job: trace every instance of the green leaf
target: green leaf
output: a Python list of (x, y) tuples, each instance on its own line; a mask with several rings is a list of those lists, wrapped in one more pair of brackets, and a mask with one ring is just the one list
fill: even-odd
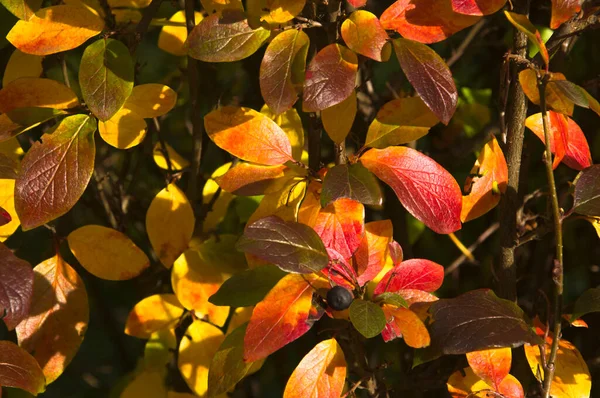
[(253, 255), (276, 265), (284, 271), (295, 273), (310, 273), (317, 272), (327, 266), (329, 259), (326, 249), (318, 234), (309, 226), (295, 222), (287, 222), (276, 216), (270, 216), (261, 219), (246, 227), (244, 234), (237, 243), (237, 249)]
[(409, 306), (405, 299), (400, 295), (396, 293), (389, 292), (385, 292), (380, 294), (375, 298), (376, 302), (381, 302), (399, 307), (408, 308)]
[(575, 303), (572, 316), (571, 317), (571, 322), (577, 319), (586, 314), (593, 312), (600, 312), (600, 287), (588, 289), (579, 297)]
[(121, 41), (108, 38), (103, 38), (93, 43), (87, 47), (83, 54), (79, 71), (79, 82), (84, 100), (94, 115), (103, 122), (110, 119), (123, 105), (131, 93), (133, 87), (134, 71), (134, 65), (128, 49)]
[(45, 378), (39, 365), (35, 359), (23, 349), (9, 341), (0, 341), (0, 356), (2, 359), (0, 362), (0, 386), (19, 388), (29, 392), (35, 396), (45, 390)]
[(549, 55), (547, 49), (541, 36), (539, 32), (536, 28), (530, 21), (526, 15), (516, 13), (508, 11), (504, 11), (505, 15), (511, 24), (520, 31), (526, 34), (530, 41), (539, 48), (540, 53), (545, 63), (547, 72), (549, 62)]
[(15, 192), (15, 207), (20, 219), (23, 230), (27, 230), (40, 226), (61, 216), (70, 210), (80, 198), (88, 184), (94, 168), (95, 152), (94, 133), (97, 127), (95, 119), (87, 115), (75, 115), (63, 119), (51, 133), (44, 134), (41, 138), (42, 142), (35, 142), (23, 159), (21, 165), (21, 170), (16, 181)]
[(1, 4), (9, 11), (18, 18), (22, 20), (28, 20), (41, 6), (43, 0), (0, 0), (0, 4)]
[(248, 324), (246, 323), (234, 330), (227, 336), (219, 348), (212, 360), (209, 368), (207, 396), (212, 397), (224, 394), (237, 384), (250, 370), (255, 362), (244, 362), (244, 338)]
[(282, 271), (277, 267), (272, 265), (266, 265), (239, 273), (234, 275), (223, 283), (217, 292), (209, 298), (209, 302), (216, 305), (223, 306), (241, 307), (252, 306), (260, 302), (273, 287), (286, 273)]
[(550, 80), (547, 85), (555, 89), (576, 105), (581, 107), (590, 109), (600, 115), (600, 103), (583, 88), (567, 80)]
[(600, 216), (600, 165), (592, 165), (592, 166), (582, 171), (575, 182), (574, 203), (574, 209), (577, 213), (595, 217)]
[(371, 338), (380, 334), (386, 325), (386, 318), (384, 313), (380, 306), (372, 302), (359, 299), (355, 299), (349, 309), (349, 314), (350, 320), (358, 332), (360, 332), (364, 337)]
[(429, 329), (433, 344), (445, 354), (464, 354), (468, 352), (490, 348), (507, 347), (517, 347), (527, 343), (534, 345), (540, 344), (541, 340), (530, 326), (522, 309), (513, 302), (498, 298), (490, 289), (478, 289), (452, 299), (442, 299), (432, 303), (429, 312), (433, 318)]
[(323, 208), (335, 200), (342, 198), (348, 198), (369, 205), (382, 205), (382, 193), (378, 181), (372, 173), (359, 163), (350, 165), (344, 164), (336, 166), (329, 170), (325, 176), (320, 201)]
[(246, 58), (255, 53), (270, 36), (270, 31), (263, 28), (253, 29), (249, 26), (244, 13), (232, 10), (225, 10), (221, 15), (215, 14), (203, 19), (192, 31), (187, 40), (188, 54), (193, 58), (206, 62), (233, 62)]

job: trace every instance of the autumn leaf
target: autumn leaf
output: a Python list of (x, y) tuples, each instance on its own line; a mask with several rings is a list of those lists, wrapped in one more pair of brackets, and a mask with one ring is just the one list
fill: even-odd
[(8, 113), (18, 108), (33, 107), (63, 109), (72, 108), (80, 104), (77, 97), (71, 89), (64, 85), (54, 80), (43, 78), (23, 77), (13, 81), (0, 90), (0, 113)]
[(76, 271), (58, 255), (40, 263), (34, 269), (34, 288), (30, 311), (31, 315), (18, 325), (16, 330), (20, 346), (32, 354), (40, 365), (43, 371), (47, 384), (51, 383), (60, 376), (78, 351), (87, 329), (89, 318), (89, 311), (88, 298), (85, 286)]
[(19, 323), (29, 315), (33, 291), (34, 275), (30, 264), (26, 261), (16, 257), (10, 249), (0, 242), (0, 310), (1, 318), (9, 330), (13, 330)]
[(175, 260), (184, 252), (191, 240), (195, 224), (195, 219), (193, 210), (185, 194), (179, 189), (175, 183), (171, 183), (164, 189), (158, 193), (151, 203), (146, 216), (146, 230), (153, 248), (161, 261), (165, 267), (170, 268)]
[(357, 280), (361, 286), (370, 281), (383, 269), (389, 254), (389, 245), (392, 240), (393, 231), (391, 220), (382, 220), (365, 223), (365, 232), (357, 250), (354, 254), (354, 264), (358, 275)]
[(296, 109), (292, 108), (280, 114), (276, 114), (271, 110), (267, 104), (262, 107), (260, 112), (270, 118), (285, 132), (289, 139), (292, 147), (292, 154), (294, 159), (301, 160), (304, 150), (304, 131), (301, 118)]
[(250, 163), (240, 162), (229, 170), (224, 174), (215, 178), (218, 185), (225, 191), (237, 195), (246, 196), (263, 195), (271, 183), (275, 180), (284, 176), (286, 166), (282, 165), (272, 166), (267, 166)]
[(237, 249), (253, 255), (276, 265), (286, 272), (309, 273), (318, 272), (326, 266), (329, 260), (324, 244), (316, 233), (309, 226), (295, 222), (285, 221), (275, 216), (270, 216), (259, 220), (247, 226), (245, 232), (236, 245)]
[(134, 76), (134, 64), (127, 47), (121, 41), (108, 38), (103, 38), (93, 43), (86, 48), (83, 54), (79, 71), (79, 81), (82, 94), (86, 104), (99, 120), (105, 121), (111, 118), (123, 105), (132, 92)]
[(135, 374), (135, 375), (122, 391), (119, 396), (121, 398), (152, 397), (165, 397), (167, 393), (167, 389), (164, 380), (166, 376), (166, 369), (143, 369)]
[(549, 55), (547, 49), (543, 40), (539, 32), (535, 26), (531, 23), (526, 15), (516, 13), (508, 11), (504, 11), (506, 17), (513, 26), (523, 33), (525, 33), (530, 41), (539, 48), (540, 53), (545, 63), (546, 67), (546, 71), (548, 71), (549, 61)]
[(414, 312), (407, 308), (399, 307), (386, 304), (382, 307), (386, 318), (386, 326), (382, 332), (382, 336), (385, 342), (391, 341), (396, 338), (402, 337), (407, 345), (414, 348), (421, 348), (429, 346), (431, 341), (429, 333), (422, 320)]
[(179, 319), (182, 315), (184, 310), (174, 294), (156, 294), (145, 298), (136, 304), (129, 314), (125, 327), (125, 334), (139, 338), (148, 339), (154, 332), (175, 326)]
[(117, 230), (97, 225), (87, 225), (70, 233), (68, 237), (69, 246), (72, 253), (87, 271), (100, 278), (108, 280), (125, 280), (134, 278), (143, 272), (150, 264), (147, 255), (125, 235)]
[(457, 107), (458, 95), (452, 75), (446, 63), (434, 50), (424, 44), (410, 40), (399, 38), (392, 41), (399, 62), (406, 76), (424, 102), (443, 124), (448, 124)]
[(14, 233), (21, 223), (15, 208), (15, 198), (14, 194), (15, 190), (15, 179), (0, 179), (0, 205), (11, 216), (11, 221), (4, 225), (0, 226), (0, 242), (3, 242)]
[(494, 13), (502, 8), (506, 2), (506, 0), (494, 0), (482, 2), (477, 0), (452, 0), (452, 8), (454, 12), (462, 14), (469, 15), (481, 16), (488, 15)]
[(212, 141), (218, 146), (235, 156), (247, 161), (265, 165), (279, 165), (289, 161), (293, 161), (290, 140), (282, 129), (272, 120), (263, 114), (249, 108), (226, 106), (210, 112), (204, 119), (205, 128)]
[(238, 273), (227, 279), (209, 299), (209, 302), (219, 306), (246, 307), (255, 305), (263, 299), (267, 294), (286, 273), (274, 265), (265, 265)]
[(39, 55), (47, 55), (69, 50), (78, 47), (90, 38), (100, 33), (104, 28), (104, 20), (84, 6), (64, 5), (58, 5), (39, 9), (31, 18), (17, 22), (5, 38), (24, 53)]
[(9, 11), (18, 18), (22, 20), (27, 20), (31, 18), (34, 14), (40, 7), (43, 2), (40, 0), (2, 0), (0, 3)]
[(399, 263), (386, 274), (376, 286), (374, 293), (376, 295), (386, 292), (397, 292), (407, 289), (412, 289), (432, 292), (440, 288), (443, 282), (444, 274), (444, 268), (440, 265), (427, 259), (410, 259)]
[(344, 387), (346, 375), (346, 362), (344, 354), (336, 339), (331, 339), (322, 341), (315, 346), (300, 362), (288, 380), (286, 386), (283, 396), (285, 398), (304, 398), (339, 397), (342, 393)]
[(20, 218), (23, 230), (29, 230), (49, 222), (68, 212), (77, 202), (85, 190), (93, 172), (95, 153), (94, 133), (96, 129), (95, 119), (87, 115), (74, 115), (63, 119), (53, 130), (51, 134), (47, 133), (42, 136), (42, 142), (35, 142), (22, 161), (20, 173), (16, 181), (15, 192), (15, 207)]
[(252, 29), (248, 24), (244, 14), (239, 11), (225, 10), (222, 15), (214, 14), (203, 19), (191, 32), (187, 39), (186, 44), (189, 56), (204, 62), (231, 62), (240, 60), (248, 57), (258, 50), (270, 35), (269, 31), (263, 28)]
[(343, 101), (331, 107), (322, 110), (321, 115), (321, 119), (325, 130), (334, 143), (339, 144), (344, 142), (352, 127), (357, 113), (357, 103), (356, 92), (352, 91), (351, 95)]
[(600, 181), (600, 165), (592, 165), (591, 167), (583, 171), (582, 172), (575, 183), (574, 202), (573, 208), (577, 213), (595, 217), (600, 216), (600, 184), (597, 182)]
[(577, 300), (574, 305), (573, 312), (570, 318), (571, 321), (574, 321), (578, 319), (582, 316), (592, 312), (600, 312), (600, 288), (592, 288), (585, 291)]
[(520, 382), (513, 376), (509, 374), (504, 379), (497, 390), (478, 377), (471, 368), (467, 368), (454, 372), (450, 377), (447, 384), (448, 391), (452, 398), (464, 398), (468, 397), (475, 398), (487, 398), (496, 393), (508, 398), (524, 398), (525, 396)]
[(449, 37), (459, 31), (476, 23), (481, 17), (460, 14), (453, 11), (451, 0), (398, 0), (385, 10), (380, 19), (384, 29), (389, 30), (394, 30), (399, 33), (405, 38), (423, 43), (433, 43), (441, 41)]
[(306, 0), (247, 0), (247, 12), (249, 16), (260, 19), (262, 21), (268, 24), (283, 24), (291, 20), (303, 10)]
[[(568, 115), (572, 115), (574, 108), (574, 103), (564, 92), (559, 85), (555, 84), (557, 82), (566, 81), (565, 75), (555, 72), (550, 74), (549, 80), (545, 90), (545, 97), (547, 106), (556, 111)], [(518, 75), (520, 84), (524, 92), (532, 103), (539, 105), (540, 101), (539, 91), (537, 83), (537, 76), (536, 71), (529, 69), (522, 70)]]
[(342, 23), (341, 30), (341, 34), (347, 46), (352, 50), (360, 54), (380, 62), (384, 62), (388, 60), (391, 54), (391, 46), (388, 42), (389, 38), (377, 17), (368, 11), (360, 10), (354, 12)]
[(324, 179), (320, 200), (322, 207), (326, 208), (330, 204), (342, 198), (350, 199), (368, 205), (380, 206), (383, 202), (381, 189), (378, 182), (372, 173), (359, 163), (354, 164), (343, 164), (335, 166), (328, 171)]
[(263, 218), (271, 216), (276, 216), (285, 221), (295, 221), (297, 218), (300, 204), (305, 196), (307, 184), (306, 178), (298, 175), (291, 169), (289, 174), (272, 182), (265, 192), (265, 194), (258, 207), (252, 214), (248, 220), (247, 225), (251, 224)]
[(365, 143), (365, 147), (372, 147), (382, 149), (394, 145), (399, 145), (407, 143), (422, 137), (428, 133), (430, 128), (439, 122), (437, 118), (420, 97), (407, 97), (393, 100), (385, 104), (378, 112), (375, 118), (371, 123), (367, 132)]
[(142, 84), (134, 87), (123, 105), (123, 107), (132, 111), (139, 116), (143, 118), (153, 118), (161, 116), (169, 112), (175, 106), (177, 99), (177, 94), (174, 90), (167, 86), (162, 84)]
[(34, 395), (44, 392), (46, 383), (43, 373), (35, 358), (28, 353), (23, 349), (12, 342), (8, 341), (0, 341), (0, 353), (2, 356), (2, 361), (0, 364), (0, 386), (19, 388), (26, 391)]
[(17, 49), (15, 49), (11, 55), (5, 68), (2, 80), (2, 86), (5, 87), (11, 82), (23, 77), (30, 77), (37, 78), (42, 75), (43, 70), (42, 63), (43, 57), (24, 53)]
[(360, 159), (361, 163), (381, 180), (391, 186), (405, 208), (416, 218), (424, 223), (435, 232), (442, 234), (453, 232), (461, 228), (460, 215), (462, 204), (462, 196), (459, 186), (452, 176), (445, 169), (430, 158), (413, 149), (405, 147), (390, 147), (382, 150), (371, 149), (363, 154)]
[(167, 156), (166, 157), (160, 141), (155, 144), (153, 151), (153, 159), (157, 166), (164, 170), (168, 170), (167, 155), (169, 160), (171, 167), (172, 171), (179, 171), (189, 167), (190, 164), (188, 160), (183, 157), (172, 147), (169, 144), (165, 143), (165, 148)]
[(264, 299), (255, 306), (244, 339), (244, 360), (252, 362), (264, 358), (305, 334), (321, 315), (312, 308), (312, 297), (315, 292), (314, 288), (323, 288), (328, 287), (327, 282), (312, 274), (289, 274), (280, 280), (267, 295)]
[(550, 24), (550, 28), (554, 30), (560, 27), (563, 23), (567, 21), (581, 11), (581, 0), (552, 0), (552, 11)]
[(497, 348), (485, 350), (475, 351), (467, 353), (466, 355), (469, 365), (475, 374), (479, 377), (486, 383), (494, 388), (494, 390), (498, 391), (502, 382), (510, 372), (512, 357), (512, 350), (509, 348)]
[(467, 195), (463, 197), (463, 204), (461, 214), (461, 220), (463, 223), (479, 217), (491, 210), (499, 203), (502, 194), (506, 191), (508, 182), (508, 169), (504, 155), (495, 137), (484, 145), (465, 183), (465, 191)]
[(221, 13), (225, 10), (238, 10), (243, 11), (244, 9), (241, 0), (200, 0), (202, 6), (206, 12), (210, 14), (215, 13)]
[[(164, 26), (160, 31), (157, 44), (160, 49), (176, 56), (183, 56), (187, 54), (184, 44), (187, 38), (187, 28), (184, 26)], [(186, 20), (184, 10), (180, 10), (171, 16), (167, 21), (184, 23)], [(203, 20), (203, 16), (200, 12), (194, 11), (195, 21), (196, 25)]]
[(306, 72), (306, 79), (304, 83), (303, 102), (303, 110), (306, 112), (316, 112), (337, 105), (351, 95), (354, 89), (358, 67), (358, 60), (356, 54), (344, 46), (337, 44), (330, 44), (322, 49), (314, 56), (309, 65)]
[(333, 202), (321, 210), (316, 218), (314, 229), (321, 238), (326, 248), (332, 249), (341, 255), (343, 259), (347, 259), (351, 257), (358, 248), (362, 239), (364, 232), (364, 206), (359, 202), (355, 200), (342, 198)]

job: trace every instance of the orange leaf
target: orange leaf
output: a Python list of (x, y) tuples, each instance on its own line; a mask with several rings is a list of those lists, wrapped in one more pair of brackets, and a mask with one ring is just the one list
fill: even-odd
[(475, 398), (489, 398), (496, 395), (494, 392), (500, 393), (503, 397), (510, 398), (524, 398), (524, 393), (520, 382), (512, 375), (507, 375), (497, 391), (478, 377), (471, 368), (466, 368), (461, 372), (460, 370), (453, 373), (447, 383), (448, 390), (452, 398)]
[[(35, 358), (33, 357), (22, 348), (10, 341), (0, 341), (0, 353), (2, 356), (2, 361), (0, 364), (0, 385), (7, 387), (13, 387), (21, 389), (35, 395), (44, 391), (46, 383), (41, 369)], [(2, 396), (2, 390), (0, 386), (0, 397)]]
[(461, 228), (460, 215), (462, 204), (462, 196), (459, 186), (450, 173), (432, 159), (413, 149), (406, 147), (389, 147), (382, 150), (373, 148), (362, 155), (360, 159), (363, 165), (394, 190), (400, 201), (411, 214), (437, 233), (446, 234), (453, 232)]
[(452, 0), (452, 7), (454, 11), (461, 14), (470, 15), (480, 16), (487, 15), (494, 13), (502, 8), (506, 2), (506, 0), (489, 0), (485, 1), (473, 0)]
[(358, 67), (358, 60), (356, 54), (344, 46), (337, 44), (330, 44), (318, 52), (311, 61), (306, 72), (306, 77), (304, 85), (303, 100), (303, 110), (306, 112), (316, 112), (331, 107), (344, 101), (347, 97), (351, 95), (354, 89)]
[(231, 168), (224, 174), (214, 178), (218, 185), (225, 191), (236, 195), (247, 196), (261, 195), (265, 193), (270, 184), (276, 179), (284, 176), (284, 171), (287, 167), (283, 165), (273, 166), (266, 166), (250, 163), (242, 162)]
[[(556, 111), (568, 115), (572, 115), (574, 108), (574, 104), (572, 100), (565, 96), (564, 92), (554, 84), (547, 84), (546, 86), (545, 93), (547, 106)], [(530, 69), (525, 69), (519, 73), (519, 81), (524, 92), (526, 94), (530, 101), (537, 105), (539, 105), (540, 98), (537, 83), (537, 76), (535, 71)], [(561, 73), (552, 72), (550, 77), (549, 82), (558, 81), (566, 81), (565, 76)]]
[(567, 121), (567, 146), (565, 152), (565, 156), (562, 161), (566, 165), (571, 168), (580, 171), (592, 165), (592, 159), (589, 146), (586, 137), (581, 129), (571, 118), (564, 116)]
[(390, 220), (383, 220), (371, 222), (365, 224), (365, 232), (358, 248), (354, 254), (354, 262), (358, 276), (357, 280), (361, 286), (374, 278), (384, 268), (389, 251), (388, 247), (392, 240), (393, 230), (392, 224)]
[(550, 28), (554, 30), (556, 29), (565, 22), (572, 18), (575, 14), (581, 11), (581, 0), (552, 0), (552, 12), (551, 17)]
[(300, 337), (307, 332), (321, 315), (312, 308), (312, 297), (315, 292), (313, 286), (317, 288), (328, 286), (327, 282), (312, 274), (289, 274), (280, 280), (264, 299), (255, 306), (246, 333), (244, 341), (244, 361), (253, 362), (266, 357), (284, 346)]
[(251, 224), (255, 221), (268, 216), (275, 215), (286, 221), (295, 221), (297, 217), (299, 205), (305, 195), (307, 183), (303, 177), (296, 175), (294, 170), (288, 169), (289, 171), (285, 176), (275, 180), (268, 187), (263, 198), (258, 207), (248, 220), (247, 225)]
[(422, 348), (430, 345), (431, 340), (429, 333), (422, 320), (410, 309), (384, 304), (382, 308), (386, 316), (387, 323), (385, 328), (382, 332), (383, 339), (387, 342), (402, 336), (407, 345), (414, 348)]
[(348, 259), (352, 256), (359, 246), (364, 234), (364, 207), (360, 202), (350, 199), (342, 198), (330, 204), (319, 212), (314, 229), (321, 238), (326, 248), (332, 249), (340, 254), (344, 259)]
[(461, 220), (463, 223), (479, 217), (491, 210), (499, 203), (501, 194), (506, 191), (508, 179), (508, 171), (506, 161), (502, 151), (496, 139), (492, 138), (483, 148), (465, 183), (465, 192), (469, 193), (463, 197), (463, 204), (461, 214)]
[(433, 43), (441, 41), (449, 37), (459, 31), (476, 23), (481, 18), (476, 16), (470, 16), (457, 13), (452, 10), (451, 0), (398, 0), (387, 9), (385, 10), (380, 19), (383, 27), (387, 30), (395, 30), (405, 38), (425, 43)]
[(265, 115), (249, 108), (226, 106), (210, 112), (204, 119), (206, 131), (215, 144), (235, 156), (247, 161), (267, 165), (279, 165), (289, 161), (293, 161), (290, 141), (286, 134), (275, 122)]
[(28, 77), (24, 77), (13, 81), (0, 90), (0, 113), (7, 113), (18, 108), (31, 107), (41, 107), (59, 109), (65, 109), (72, 108), (80, 104), (74, 92), (66, 86), (54, 80), (44, 78)]
[(412, 289), (421, 290), (427, 292), (432, 292), (438, 289), (442, 285), (444, 276), (444, 268), (440, 265), (432, 261), (424, 259), (412, 259), (403, 261), (390, 270), (380, 281), (374, 291), (375, 296), (385, 292), (399, 292), (408, 289)]
[(352, 13), (343, 23), (341, 29), (341, 34), (347, 46), (352, 50), (360, 54), (380, 62), (388, 60), (391, 54), (391, 47), (388, 42), (389, 38), (382, 26), (378, 18), (373, 14), (367, 11), (359, 10)]
[(283, 397), (286, 398), (306, 398), (339, 397), (341, 394), (345, 383), (346, 371), (346, 363), (343, 351), (334, 338), (319, 343), (303, 358), (290, 377), (286, 386)]
[(131, 336), (147, 339), (156, 331), (172, 327), (177, 323), (184, 310), (174, 294), (156, 294), (145, 298), (136, 304), (129, 315), (125, 327), (125, 333)]
[(48, 384), (54, 381), (60, 376), (76, 354), (81, 344), (88, 325), (89, 317), (89, 311), (88, 298), (84, 283), (74, 269), (57, 255), (41, 263), (34, 268), (35, 275), (33, 296), (30, 311), (31, 316), (20, 323), (16, 328), (19, 345), (26, 350), (31, 352), (42, 368)]
[(543, 40), (539, 32), (535, 26), (530, 22), (529, 18), (525, 15), (512, 12), (508, 11), (504, 11), (505, 15), (511, 24), (517, 28), (520, 31), (526, 34), (530, 41), (539, 48), (542, 57), (545, 63), (547, 72), (549, 63), (549, 55), (547, 49)]
[(497, 348), (471, 352), (466, 354), (469, 365), (475, 374), (482, 379), (489, 385), (494, 387), (497, 392), (505, 377), (509, 374), (512, 360), (512, 352), (511, 348)]

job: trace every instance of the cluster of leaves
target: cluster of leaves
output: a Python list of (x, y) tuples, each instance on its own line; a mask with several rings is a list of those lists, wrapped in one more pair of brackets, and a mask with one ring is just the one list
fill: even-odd
[[(145, 215), (146, 232), (155, 257), (170, 274), (170, 290), (140, 300), (129, 313), (124, 333), (147, 341), (142, 364), (120, 396), (181, 396), (164, 383), (172, 361), (194, 395), (220, 396), (260, 368), (268, 356), (307, 333), (323, 316), (343, 320), (341, 326), (304, 356), (287, 382), (284, 397), (341, 396), (347, 382), (360, 386), (353, 363), (345, 361), (350, 345), (381, 335), (385, 342), (400, 338), (411, 348), (426, 349), (421, 363), (446, 354), (466, 354), (470, 368), (453, 373), (447, 383), (451, 396), (525, 396), (520, 382), (510, 374), (512, 349), (523, 345), (532, 371), (540, 381), (554, 337), (534, 327), (520, 307), (484, 288), (450, 299), (439, 299), (433, 294), (444, 282), (444, 266), (426, 259), (405, 259), (389, 220), (366, 221), (365, 206), (378, 207), (384, 202), (380, 182), (387, 184), (410, 214), (437, 234), (451, 234), (496, 207), (508, 187), (508, 167), (500, 145), (494, 136), (484, 144), (462, 191), (454, 177), (432, 158), (406, 145), (426, 135), (436, 123), (449, 124), (458, 106), (458, 93), (448, 64), (426, 44), (439, 42), (505, 7), (506, 1), (397, 0), (379, 17), (361, 8), (366, 1), (348, 1), (352, 11), (330, 22), (342, 39), (320, 47), (307, 59), (316, 38), (305, 32), (322, 24), (303, 16), (306, 1), (255, 0), (246, 2), (201, 0), (205, 13), (179, 11), (163, 23), (157, 47), (176, 56), (187, 55), (188, 69), (196, 60), (208, 63), (235, 62), (251, 56), (267, 43), (258, 78), (265, 105), (260, 111), (235, 104), (216, 107), (202, 119), (209, 140), (237, 159), (218, 168), (204, 186), (201, 207), (180, 188), (179, 178), (191, 163), (162, 140), (153, 148), (156, 165), (170, 173), (165, 188), (155, 195)], [(40, 9), (41, 2), (17, 3), (5, 0), (1, 3), (19, 19), (6, 38), (15, 48), (5, 71), (0, 96), (0, 182), (4, 222), (0, 229), (3, 241), (20, 226), (24, 232), (45, 225), (68, 213), (83, 195), (94, 172), (96, 129), (107, 144), (122, 151), (143, 143), (148, 129), (145, 119), (156, 120), (177, 106), (177, 92), (163, 84), (135, 84), (134, 41), (128, 46), (108, 27), (121, 26), (124, 32), (144, 18), (138, 9), (150, 6), (145, 2), (74, 0)], [(82, 280), (61, 254), (57, 242), (56, 255), (33, 268), (0, 243), (0, 307), (7, 329), (16, 331), (18, 343), (0, 341), (0, 385), (19, 388), (36, 395), (60, 376), (79, 348), (89, 321), (88, 297)], [(538, 46), (545, 67), (532, 66), (519, 73), (519, 82), (531, 103), (540, 104), (539, 81), (546, 80), (547, 119), (540, 113), (529, 116), (525, 125), (545, 143), (547, 131), (555, 169), (560, 163), (582, 172), (575, 182), (573, 210), (600, 228), (600, 166), (593, 164), (587, 139), (572, 117), (575, 104), (600, 114), (600, 104), (582, 88), (549, 71), (550, 56), (540, 35), (526, 16), (505, 11), (507, 19)], [(151, 259), (123, 231), (98, 225), (82, 225), (66, 236), (70, 251), (80, 265), (97, 278), (119, 282), (137, 277), (151, 265)], [(369, 125), (363, 145), (346, 154), (345, 143), (358, 111), (356, 83), (362, 58), (386, 63), (393, 53), (416, 94), (385, 102)], [(591, 385), (588, 368), (573, 344), (560, 339), (551, 394), (556, 397), (589, 396)], [(78, 90), (43, 75), (43, 57), (84, 46), (78, 71)], [(317, 114), (338, 152), (335, 165), (321, 166), (318, 153), (305, 151), (304, 113)], [(235, 196), (255, 197), (258, 206), (244, 220), (243, 235), (223, 234), (210, 237)], [(578, 2), (553, 1), (551, 27), (556, 28), (582, 10)], [(577, 302), (570, 322), (598, 309), (598, 292), (592, 289)], [(49, 126), (23, 157), (16, 137), (39, 126)], [(351, 300), (345, 305), (333, 303), (332, 287), (342, 287)], [(196, 23), (187, 33), (191, 13)], [(576, 378), (576, 388), (567, 376)]]

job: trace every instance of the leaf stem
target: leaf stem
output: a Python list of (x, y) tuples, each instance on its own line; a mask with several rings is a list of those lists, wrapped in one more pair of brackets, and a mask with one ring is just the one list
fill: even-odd
[(335, 162), (336, 165), (346, 164), (347, 162), (346, 149), (346, 145), (345, 141), (343, 141), (339, 144), (334, 144)]
[(544, 368), (543, 393), (543, 398), (549, 398), (551, 385), (555, 370), (555, 363), (561, 331), (561, 319), (563, 288), (563, 248), (562, 225), (562, 218), (561, 211), (559, 207), (558, 199), (553, 171), (550, 136), (546, 103), (545, 89), (550, 76), (547, 74), (541, 75), (538, 70), (537, 80), (539, 92), (545, 142), (545, 164), (551, 200), (556, 243), (556, 257), (553, 268), (554, 294), (554, 311), (553, 340), (549, 357)]

